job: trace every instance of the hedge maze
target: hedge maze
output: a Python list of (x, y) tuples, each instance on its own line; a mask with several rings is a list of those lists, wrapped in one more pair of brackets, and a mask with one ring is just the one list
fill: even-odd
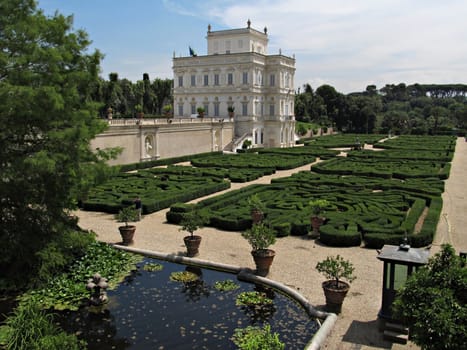
[[(305, 235), (310, 231), (310, 215), (309, 200), (321, 198), (331, 202), (325, 213), (326, 220), (320, 229), (320, 242), (334, 246), (359, 246), (363, 244), (368, 247), (379, 248), (385, 244), (399, 244), (407, 234), (411, 246), (418, 247), (430, 244), (434, 236), (442, 207), (441, 195), (444, 190), (444, 179), (448, 178), (456, 139), (449, 136), (433, 136), (427, 137), (401, 136), (382, 141), (386, 136), (378, 135), (338, 135), (321, 137), (305, 143), (305, 146), (283, 149), (262, 149), (255, 153), (244, 153), (236, 155), (206, 154), (190, 159), (193, 167), (170, 165), (166, 168), (139, 169), (137, 173), (122, 173), (94, 190), (92, 194), (83, 204), (84, 209), (115, 213), (123, 206), (131, 204), (137, 195), (143, 200), (143, 213), (150, 213), (171, 206), (166, 216), (169, 222), (178, 224), (186, 212), (194, 208), (201, 211), (208, 219), (208, 225), (227, 231), (242, 231), (250, 227), (252, 223), (247, 200), (253, 194), (257, 194), (266, 206), (266, 219), (278, 236)], [(268, 185), (252, 185), (203, 200), (195, 205), (183, 204), (188, 201), (229, 188), (231, 182), (247, 182), (282, 169), (289, 169), (313, 163), (318, 156), (326, 161), (312, 165), (309, 171), (303, 171), (286, 178), (276, 179)], [(328, 148), (354, 147), (356, 139), (372, 145), (376, 150), (350, 150), (347, 157), (335, 157), (339, 152)]]
[[(245, 182), (252, 181), (263, 176), (272, 174), (277, 170), (290, 169), (314, 162), (316, 157), (305, 152), (302, 154), (290, 155), (277, 155), (273, 154), (261, 155), (251, 153), (235, 155), (225, 155), (217, 153), (200, 155), (193, 158), (191, 162), (194, 167), (170, 165), (165, 168), (140, 169), (135, 173), (123, 173), (115, 176), (104, 184), (94, 188), (88, 199), (82, 203), (82, 208), (86, 210), (115, 213), (124, 206), (131, 205), (137, 196), (141, 198), (143, 205), (143, 213), (146, 214), (166, 208), (177, 202), (184, 202), (226, 189), (230, 187), (230, 182)], [(190, 158), (180, 157), (175, 161), (186, 161)], [(134, 169), (136, 165), (130, 165), (126, 169)], [(172, 164), (171, 160), (166, 160), (165, 164)], [(151, 164), (161, 164), (161, 161), (155, 161)], [(148, 165), (144, 163), (139, 167), (143, 168)]]
[(201, 158), (193, 159), (190, 163), (196, 167), (218, 167), (230, 169), (233, 168), (254, 168), (259, 169), (263, 168), (281, 170), (292, 169), (314, 162), (317, 158), (312, 154), (301, 153), (291, 154), (275, 154), (241, 153), (243, 154), (230, 155), (226, 154), (206, 156)]
[(341, 159), (333, 159), (329, 161), (314, 165), (312, 171), (324, 174), (332, 174), (351, 175), (370, 176), (386, 178), (397, 178), (399, 179), (429, 177), (438, 177), (441, 179), (446, 179), (450, 171), (450, 162), (400, 159), (395, 158), (389, 159), (384, 159), (380, 157), (370, 158), (352, 157)]
[(142, 202), (142, 210), (144, 214), (151, 213), (168, 207), (172, 204), (178, 202), (184, 202), (226, 189), (230, 187), (230, 183), (219, 176), (202, 175), (198, 172), (184, 173), (179, 169), (173, 171), (155, 168), (134, 173), (119, 174), (103, 184), (94, 188), (88, 199), (83, 202), (82, 206), (84, 210), (99, 211), (111, 213), (116, 213), (123, 207), (133, 204), (134, 199), (139, 196)]
[[(444, 190), (444, 179), (448, 177), (450, 166), (449, 162), (432, 159), (428, 160), (429, 152), (426, 147), (433, 147), (434, 154), (439, 151), (452, 153), (454, 149), (453, 138), (447, 137), (435, 137), (417, 138), (417, 144), (413, 141), (411, 136), (403, 136), (390, 140), (395, 146), (397, 141), (401, 144), (397, 149), (403, 149), (402, 144), (412, 144), (411, 159), (417, 159), (417, 153), (422, 160), (409, 160), (407, 151), (390, 152), (391, 156), (386, 159), (380, 155), (386, 151), (367, 151), (379, 155), (375, 157), (362, 157), (336, 158), (311, 166), (311, 171), (300, 172), (287, 178), (273, 180), (270, 185), (253, 185), (201, 201), (195, 207), (209, 217), (209, 225), (225, 230), (241, 231), (251, 226), (251, 219), (247, 203), (247, 198), (256, 192), (266, 206), (266, 219), (279, 236), (308, 234), (310, 228), (310, 210), (307, 203), (312, 199), (323, 198), (331, 203), (325, 214), (326, 220), (321, 228), (320, 241), (325, 244), (335, 246), (358, 246), (363, 243), (366, 247), (379, 248), (385, 244), (400, 244), (407, 233), (411, 246), (418, 247), (430, 244), (435, 233), (442, 206), (441, 194)], [(183, 204), (175, 204), (167, 214), (168, 222), (178, 223), (186, 211), (193, 207)], [(334, 143), (329, 142), (330, 147), (336, 147)]]
[(350, 134), (338, 134), (334, 135), (316, 138), (311, 139), (304, 142), (305, 145), (314, 145), (318, 147), (331, 148), (353, 148), (358, 141), (363, 145), (364, 143), (369, 144), (374, 144), (388, 136), (383, 135)]

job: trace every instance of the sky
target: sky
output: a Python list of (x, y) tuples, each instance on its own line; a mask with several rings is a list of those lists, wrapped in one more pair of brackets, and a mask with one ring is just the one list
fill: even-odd
[(38, 0), (38, 6), (48, 15), (52, 15), (57, 11), (64, 15), (74, 15), (74, 29), (84, 29), (92, 41), (91, 49), (97, 49), (105, 55), (101, 64), (102, 76), (107, 79), (110, 72), (117, 72), (120, 78), (126, 78), (134, 82), (142, 79), (143, 73), (148, 73), (151, 80), (157, 78), (173, 78), (172, 67), (172, 56), (189, 56), (190, 45), (199, 56), (207, 54), (206, 28), (211, 25), (212, 31), (247, 27), (247, 19), (251, 20), (251, 27), (260, 31), (267, 27), (269, 40), (268, 54), (281, 54), (296, 58), (295, 90), (307, 83), (314, 89), (324, 84), (330, 85), (342, 93), (364, 91), (369, 84), (381, 88), (388, 84), (430, 84), (467, 83), (467, 0), (334, 0), (212, 0)]

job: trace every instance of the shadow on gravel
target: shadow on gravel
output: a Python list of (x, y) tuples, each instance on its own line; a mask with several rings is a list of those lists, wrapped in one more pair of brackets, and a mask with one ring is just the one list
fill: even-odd
[(354, 320), (350, 325), (347, 331), (344, 335), (342, 341), (350, 343), (353, 343), (352, 350), (360, 349), (362, 345), (372, 347), (384, 349), (392, 349), (392, 342), (387, 341), (383, 339), (383, 333), (379, 331), (378, 326), (378, 321), (376, 320), (371, 321), (367, 322), (363, 322)]

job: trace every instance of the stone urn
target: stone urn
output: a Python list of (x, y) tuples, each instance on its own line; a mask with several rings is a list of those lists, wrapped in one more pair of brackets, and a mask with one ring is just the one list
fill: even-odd
[(123, 244), (124, 245), (130, 245), (133, 241), (134, 235), (136, 230), (136, 226), (132, 225), (127, 225), (123, 226), (120, 226), (118, 227), (122, 238)]
[(260, 223), (264, 218), (264, 214), (261, 210), (257, 209), (252, 209), (251, 212), (252, 223), (255, 224)]
[(325, 218), (317, 216), (311, 216), (310, 220), (312, 229), (312, 231), (310, 235), (311, 238), (319, 238), (319, 230), (320, 226), (324, 223), (325, 219)]
[(201, 241), (202, 237), (197, 235), (191, 235), (189, 236), (185, 236), (184, 238), (184, 242), (187, 249), (187, 257), (194, 257), (198, 255), (199, 255), (199, 248)]
[(351, 286), (346, 282), (342, 281), (338, 281), (337, 286), (335, 280), (327, 280), (322, 283), (322, 287), (325, 295), (326, 302), (326, 306), (329, 312), (340, 313), (341, 311), (343, 302)]
[(256, 267), (256, 275), (264, 277), (268, 275), (271, 266), (276, 253), (275, 252), (274, 250), (270, 249), (259, 249), (257, 250), (253, 250), (251, 253), (253, 257)]

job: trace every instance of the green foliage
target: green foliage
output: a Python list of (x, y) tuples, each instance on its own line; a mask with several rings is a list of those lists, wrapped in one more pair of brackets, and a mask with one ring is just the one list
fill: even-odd
[(232, 340), (239, 349), (244, 350), (281, 350), (285, 349), (285, 344), (280, 341), (278, 333), (272, 333), (271, 330), (270, 325), (266, 325), (262, 328), (254, 326), (249, 326), (243, 329), (236, 329), (232, 338)]
[(140, 113), (143, 112), (143, 108), (140, 104), (136, 104), (134, 107), (134, 109), (136, 113)]
[(51, 241), (41, 250), (37, 254), (40, 262), (39, 265), (40, 266), (37, 277), (39, 284), (47, 283), (52, 278), (58, 274), (63, 272), (76, 258), (84, 255), (90, 244), (95, 241), (95, 234), (82, 231), (68, 230), (59, 235), (55, 235)]
[(163, 265), (158, 263), (147, 263), (143, 266), (143, 270), (150, 272), (155, 272), (162, 271), (163, 269)]
[(25, 282), (40, 269), (36, 254), (48, 244), (54, 235), (60, 234), (69, 227), (68, 210), (76, 208), (77, 198), (84, 197), (88, 187), (95, 183), (95, 179), (106, 172), (105, 160), (111, 155), (102, 150), (94, 153), (89, 146), (90, 141), (107, 126), (97, 116), (98, 105), (92, 99), (98, 80), (100, 53), (88, 50), (90, 41), (83, 30), (73, 30), (72, 18), (58, 14), (47, 16), (36, 8), (36, 1), (13, 0), (0, 2), (1, 17), (0, 22), (0, 125), (0, 191), (2, 198), (0, 202), (0, 240), (0, 269), (3, 275), (13, 279), (20, 275)]
[(260, 198), (257, 193), (254, 193), (254, 194), (249, 197), (248, 197), (247, 201), (248, 207), (249, 205), (250, 211), (255, 210), (259, 211), (264, 212), (266, 208), (263, 202)]
[(232, 291), (237, 289), (241, 286), (232, 280), (228, 279), (229, 280), (220, 281), (216, 281), (214, 284), (214, 288), (219, 291)]
[(244, 149), (244, 150), (249, 148), (249, 146), (250, 148), (252, 144), (251, 140), (245, 140), (242, 144), (242, 149)]
[(180, 166), (167, 169), (160, 169), (142, 170), (137, 173), (125, 174), (120, 174), (111, 178), (103, 184), (94, 188), (88, 199), (83, 202), (83, 209), (88, 210), (101, 211), (113, 213), (117, 213), (121, 208), (133, 204), (134, 198), (140, 197), (142, 202), (142, 207), (143, 213), (151, 213), (168, 207), (177, 202), (184, 202), (216, 192), (230, 187), (230, 183), (224, 180), (223, 175), (211, 174), (207, 174), (199, 169), (195, 170), (190, 167), (184, 167)]
[(238, 295), (236, 299), (236, 305), (239, 306), (253, 306), (268, 305), (273, 304), (273, 300), (267, 297), (266, 293), (255, 291), (246, 291), (248, 292), (243, 292)]
[(292, 152), (288, 154), (283, 154), (279, 157), (275, 154), (271, 154), (263, 152), (267, 154), (245, 153), (232, 155), (226, 154), (222, 154), (208, 155), (204, 157), (197, 158), (192, 160), (192, 165), (196, 167), (213, 167), (230, 168), (266, 168), (280, 170), (290, 169), (314, 162), (316, 157), (308, 153), (296, 154)]
[(182, 219), (180, 223), (181, 226), (180, 231), (186, 231), (190, 233), (191, 237), (193, 237), (195, 231), (201, 228), (205, 225), (207, 221), (206, 218), (203, 213), (199, 211), (195, 211), (193, 207), (192, 210), (187, 212), (183, 214)]
[(128, 222), (134, 222), (138, 220), (138, 213), (136, 209), (133, 207), (129, 206), (121, 209), (116, 216), (116, 218), (118, 222), (124, 222), (126, 227), (127, 225), (128, 227)]
[(324, 199), (317, 199), (310, 201), (309, 204), (311, 211), (314, 216), (321, 216), (323, 213), (324, 215), (324, 209), (330, 205), (330, 202)]
[(295, 132), (300, 136), (302, 136), (306, 134), (308, 130), (307, 126), (303, 123), (299, 122), (298, 121), (295, 130)]
[(402, 320), (409, 326), (412, 341), (426, 350), (451, 349), (460, 349), (465, 347), (467, 330), (467, 272), (467, 268), (449, 244), (443, 244), (440, 252), (430, 259), (428, 265), (420, 268), (408, 278), (405, 284), (398, 292), (393, 307), (394, 316)]
[(68, 335), (55, 326), (53, 322), (53, 316), (42, 311), (41, 306), (35, 302), (27, 302), (19, 305), (12, 316), (8, 317), (4, 326), (2, 326), (0, 332), (4, 334), (3, 339), (6, 350), (40, 350), (44, 349), (59, 350), (65, 349), (76, 350), (86, 349), (86, 342), (78, 340), (75, 335)]
[(199, 279), (199, 276), (192, 272), (188, 271), (180, 271), (178, 272), (172, 272), (170, 276), (170, 280), (180, 282), (191, 282), (195, 281)]
[(53, 308), (59, 310), (68, 309), (73, 310), (77, 310), (84, 300), (89, 296), (89, 292), (85, 289), (85, 282), (97, 272), (109, 280), (110, 289), (115, 288), (119, 282), (133, 270), (137, 261), (141, 260), (141, 257), (118, 250), (104, 243), (94, 242), (88, 246), (87, 250), (85, 255), (75, 261), (66, 272), (57, 275), (50, 279), (48, 283), (42, 288), (29, 291), (20, 298), (24, 302), (31, 300), (39, 301), (44, 309)]
[(335, 286), (338, 288), (339, 280), (344, 279), (350, 283), (356, 278), (353, 274), (354, 270), (353, 264), (339, 255), (334, 256), (329, 256), (324, 260), (317, 263), (316, 267), (317, 271), (321, 273), (328, 279), (335, 281)]
[(275, 243), (276, 239), (274, 232), (267, 224), (262, 222), (253, 225), (250, 229), (248, 229), (242, 233), (242, 237), (246, 239), (251, 246), (253, 251), (263, 250), (268, 248), (271, 245)]

